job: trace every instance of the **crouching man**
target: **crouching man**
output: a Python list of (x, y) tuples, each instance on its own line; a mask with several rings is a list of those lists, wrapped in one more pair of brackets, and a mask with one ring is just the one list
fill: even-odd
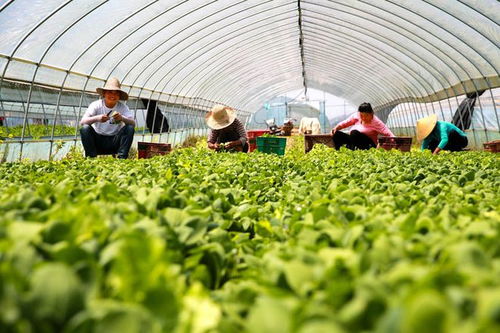
[(222, 105), (215, 105), (205, 118), (207, 124), (211, 130), (208, 139), (208, 148), (217, 151), (243, 152), (247, 153), (249, 149), (248, 138), (243, 124), (237, 117), (236, 111), (229, 107)]
[(133, 118), (133, 114), (125, 104), (119, 101), (128, 99), (128, 94), (121, 90), (121, 84), (117, 78), (110, 78), (106, 83), (104, 87), (95, 89), (102, 98), (91, 103), (80, 122), (83, 126), (80, 130), (82, 144), (84, 148), (86, 157), (96, 157), (97, 155), (110, 154), (116, 155), (119, 158), (126, 159), (128, 155), (133, 139), (134, 133), (135, 122)]

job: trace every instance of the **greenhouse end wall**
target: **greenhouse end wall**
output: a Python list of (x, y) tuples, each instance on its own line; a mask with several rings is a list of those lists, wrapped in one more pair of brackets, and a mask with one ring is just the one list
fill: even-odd
[[(51, 160), (58, 160), (68, 156), (76, 149), (77, 154), (83, 154), (83, 147), (80, 140), (68, 137), (60, 137), (55, 140), (51, 147), (51, 142), (47, 140), (29, 141), (24, 142), (4, 140), (0, 145), (0, 162), (28, 161)], [(174, 147), (180, 145), (190, 136), (207, 136), (208, 130), (204, 128), (191, 128), (159, 134), (135, 134), (133, 142), (131, 147), (137, 149), (137, 142), (169, 143)]]

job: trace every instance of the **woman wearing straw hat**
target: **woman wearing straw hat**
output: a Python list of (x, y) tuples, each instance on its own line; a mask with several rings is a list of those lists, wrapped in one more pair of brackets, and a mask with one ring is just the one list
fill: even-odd
[(125, 104), (119, 101), (128, 99), (128, 94), (121, 89), (121, 84), (117, 78), (110, 78), (103, 88), (97, 88), (96, 91), (103, 98), (90, 104), (80, 122), (83, 126), (80, 130), (82, 143), (87, 157), (95, 157), (100, 154), (116, 154), (118, 158), (127, 158), (133, 140), (135, 123), (133, 118), (133, 114)]
[(239, 151), (248, 152), (248, 138), (244, 127), (240, 120), (236, 118), (236, 111), (223, 105), (215, 105), (205, 118), (207, 124), (211, 129), (208, 139), (208, 148), (218, 151), (223, 150), (221, 149), (232, 151)]
[(434, 154), (438, 154), (441, 150), (460, 151), (467, 147), (468, 141), (466, 134), (452, 123), (442, 121), (438, 121), (436, 115), (431, 115), (429, 116), (418, 120), (416, 128), (417, 136), (418, 141), (422, 141), (422, 150), (426, 149), (430, 149)]

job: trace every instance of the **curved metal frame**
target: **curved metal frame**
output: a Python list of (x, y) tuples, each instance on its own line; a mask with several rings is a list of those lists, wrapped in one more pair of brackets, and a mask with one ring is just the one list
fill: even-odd
[[(255, 21), (250, 24), (244, 26), (232, 31), (229, 35), (232, 34), (236, 34), (241, 30), (248, 27), (252, 26), (261, 21), (267, 20), (267, 18), (261, 20)], [(163, 78), (157, 82), (157, 83), (153, 89), (153, 91), (157, 91), (158, 86), (163, 79), (165, 77), (169, 74), (175, 69), (175, 67), (165, 74)], [(212, 50), (218, 46), (223, 42), (219, 41), (218, 40), (217, 44), (212, 43), (209, 49), (207, 50)], [(204, 38), (208, 37), (213, 33), (210, 33), (196, 40), (196, 42), (197, 42)], [(169, 81), (167, 81), (164, 85), (162, 89), (160, 89), (161, 93), (162, 95), (165, 88)], [(254, 15), (260, 14), (266, 11), (279, 8), (280, 7), (273, 7), (273, 8), (260, 12)], [(203, 51), (207, 51), (202, 48), (197, 50), (198, 53)], [(146, 81), (144, 85), (151, 79), (151, 75)], [(239, 37), (240, 35), (236, 36), (228, 39), (230, 40), (233, 38)], [(170, 76), (171, 78), (175, 77), (175, 74), (174, 74)], [(239, 19), (238, 21), (231, 23), (233, 24), (239, 22)], [(288, 12), (284, 12), (279, 15), (285, 14)], [(248, 16), (243, 19), (248, 19)], [(174, 56), (176, 55), (178, 54), (174, 54)], [(196, 70), (195, 68), (193, 71)], [(221, 59), (220, 56), (219, 59)]]
[[(435, 104), (432, 99), (433, 94), (440, 93), (445, 94), (451, 111), (450, 98), (454, 97), (458, 101), (459, 89), (467, 93), (471, 85), (478, 91), (478, 84), (487, 86), (493, 99), (491, 76), (487, 77), (479, 66), (486, 63), (498, 77), (498, 70), (480, 50), (469, 44), (460, 36), (447, 29), (446, 25), (431, 20), (423, 16), (421, 12), (412, 10), (394, 0), (386, 0), (392, 5), (401, 8), (402, 12), (397, 14), (391, 12), (388, 17), (379, 15), (375, 12), (370, 11), (370, 7), (385, 10), (380, 3), (366, 0), (359, 0), (362, 4), (359, 8), (338, 0), (330, 0), (320, 4), (305, 0), (298, 3), (298, 15), (298, 19), (295, 26), (288, 22), (282, 25), (293, 27), (282, 34), (285, 34), (298, 28), (304, 36), (303, 43), (299, 45), (299, 53), (288, 53), (289, 64), (283, 63), (276, 73), (294, 68), (293, 59), (297, 56), (302, 59), (302, 73), (303, 85), (306, 90), (308, 86), (314, 87), (314, 75), (307, 75), (310, 70), (326, 73), (335, 77), (334, 82), (338, 82), (345, 86), (354, 86), (347, 74), (341, 75), (346, 70), (356, 71), (363, 67), (361, 62), (362, 58), (357, 55), (354, 48), (355, 43), (360, 40), (360, 33), (367, 40), (374, 40), (394, 50), (395, 55), (388, 54), (374, 43), (368, 43), (371, 48), (370, 56), (373, 61), (384, 64), (408, 86), (400, 88), (385, 80), (386, 85), (393, 87), (384, 93), (375, 90), (369, 85), (360, 90), (365, 94), (371, 96), (381, 108), (392, 103), (407, 101), (414, 104), (415, 116), (420, 108), (421, 114), (425, 114), (423, 107), (429, 112), (428, 106), (434, 111)], [(254, 100), (260, 100), (279, 87), (287, 87), (292, 82), (279, 83), (279, 79), (283, 80), (283, 76), (276, 77), (267, 75), (265, 71), (282, 60), (272, 56), (281, 50), (292, 50), (284, 43), (274, 43), (271, 51), (265, 49), (269, 45), (261, 40), (258, 44), (255, 39), (252, 44), (240, 47), (241, 41), (228, 46), (226, 50), (239, 50), (226, 55), (207, 58), (211, 66), (204, 68), (194, 68), (174, 85), (173, 91), (192, 93), (194, 97), (187, 99), (207, 107), (217, 99), (243, 108), (252, 107)], [(114, 30), (131, 19), (138, 13), (158, 2), (158, 0), (142, 5), (127, 16), (122, 18), (98, 37), (81, 52), (67, 69), (59, 69), (42, 63), (48, 53), (56, 42), (81, 20), (103, 5), (107, 0), (97, 4), (81, 15), (73, 22), (57, 34), (47, 46), (37, 61), (25, 61), (14, 57), (23, 43), (41, 26), (68, 5), (72, 1), (68, 0), (51, 10), (45, 17), (27, 30), (17, 43), (7, 58), (0, 81), (0, 92), (10, 64), (17, 60), (35, 65), (30, 84), (26, 103), (23, 102), (24, 109), (23, 128), (21, 138), (23, 142), (34, 86), (41, 66), (65, 71), (66, 74), (59, 89), (51, 134), (50, 157), (54, 136), (56, 120), (59, 113), (62, 94), (67, 80), (71, 74), (81, 75), (72, 71), (74, 67), (83, 56), (92, 50), (93, 46)], [(186, 42), (186, 46), (170, 54), (168, 49), (150, 62), (143, 71), (152, 68), (151, 74), (139, 89), (141, 97), (144, 90), (152, 94), (167, 95), (167, 102), (180, 98), (175, 94), (166, 94), (165, 89), (174, 79), (178, 79), (185, 63), (198, 58), (197, 54), (208, 48), (205, 46), (169, 69), (165, 74), (160, 71), (165, 58), (174, 59), (201, 40), (220, 34), (221, 28), (200, 36), (210, 25), (206, 25), (188, 35), (182, 42)], [(461, 53), (456, 47), (430, 29), (412, 22), (406, 22), (419, 30), (411, 31), (390, 18), (405, 19), (405, 12), (418, 16), (436, 28), (444, 31), (461, 43), (461, 47), (465, 47), (484, 61), (480, 65), (473, 59), (466, 62), (453, 59), (441, 46), (445, 45), (456, 52)], [(99, 58), (94, 63), (89, 73), (83, 75), (86, 79), (81, 91), (80, 104), (78, 108), (78, 117), (80, 117), (83, 99), (88, 85), (91, 79), (99, 79), (92, 76), (106, 57), (117, 47), (123, 43), (153, 20), (188, 1), (187, 0), (175, 3), (160, 13), (154, 13), (154, 18), (149, 17), (147, 22), (138, 26), (125, 35)], [(241, 34), (253, 32), (243, 30), (256, 26), (267, 32), (261, 24), (267, 20), (277, 24), (281, 15), (286, 15), (294, 10), (288, 10), (283, 13), (263, 18), (244, 26), (239, 26), (219, 40), (209, 50), (229, 42), (236, 37), (229, 38), (233, 34), (241, 38)], [(430, 54), (439, 55), (433, 63), (427, 60), (423, 53), (417, 54), (412, 52), (413, 48), (397, 44), (391, 37), (393, 33), (411, 41)], [(260, 81), (251, 89), (239, 88), (253, 82), (249, 76), (234, 80), (241, 74), (249, 71), (255, 63), (252, 59), (262, 59), (261, 63), (267, 65), (259, 67), (262, 75), (257, 72), (252, 73), (255, 78), (267, 78)], [(316, 29), (308, 38), (307, 34), (311, 28), (301, 24), (301, 20), (320, 20), (342, 27), (351, 33), (340, 34), (327, 25), (312, 24)], [(282, 4), (239, 18), (224, 27), (235, 25), (255, 16), (291, 5), (288, 3)], [(231, 57), (248, 51), (252, 50), (255, 56), (245, 58), (245, 64), (223, 66)], [(229, 8), (237, 7), (242, 1), (238, 1), (210, 12), (192, 24), (195, 25), (213, 16), (219, 15)], [(379, 33), (374, 29), (369, 29), (359, 25), (359, 20), (368, 20), (372, 17), (377, 18), (370, 23), (389, 29), (391, 34)], [(325, 55), (339, 44), (343, 47), (343, 51), (336, 51), (334, 59), (340, 59), (341, 64), (336, 63), (332, 65), (323, 57), (316, 57), (316, 55)], [(447, 10), (427, 0), (422, 0), (429, 6), (459, 21), (460, 13)], [(333, 13), (340, 10), (354, 19), (339, 18), (326, 12), (318, 12), (304, 6), (304, 4), (311, 7), (315, 6), (327, 9)], [(462, 21), (463, 24), (494, 45), (497, 44), (476, 26)], [(217, 0), (206, 3), (202, 3), (179, 17), (175, 21), (183, 19), (193, 12), (199, 11)], [(115, 64), (108, 77), (124, 62), (128, 55), (124, 54)], [(225, 75), (231, 75), (236, 86), (230, 87), (221, 78)], [(184, 28), (155, 47), (165, 46), (171, 38), (189, 30)], [(139, 59), (127, 72), (126, 77), (141, 65), (144, 59)], [(490, 17), (473, 8), (468, 4), (459, 1), (461, 5), (471, 9), (491, 21)], [(369, 78), (374, 86), (376, 82), (384, 82), (384, 78), (373, 72), (375, 79)], [(424, 37), (431, 36), (443, 43), (438, 45), (431, 44)], [(156, 29), (147, 39), (161, 32), (173, 22)], [(154, 88), (149, 90), (144, 88), (154, 77), (156, 81)], [(416, 101), (427, 97), (431, 101), (430, 105), (420, 103), (417, 106)], [(481, 75), (481, 81), (468, 71), (469, 66)], [(485, 121), (480, 99), (478, 98), (484, 128), (487, 137)], [(11, 0), (4, 3), (0, 9), (0, 13), (15, 1)], [(450, 75), (444, 75), (437, 64), (443, 64)], [(208, 79), (218, 81), (212, 85), (201, 84)], [(498, 126), (500, 126), (496, 104), (493, 103)], [(254, 8), (273, 1), (269, 0), (249, 7)], [(135, 89), (135, 83), (141, 75), (137, 75), (129, 90)], [(414, 70), (415, 65), (420, 66), (417, 70), (426, 74), (422, 76)], [(228, 21), (232, 15), (226, 15), (220, 21)], [(184, 116), (191, 119), (196, 116), (189, 112)], [(439, 108), (443, 114), (441, 100), (437, 100)], [(132, 50), (139, 48), (145, 41), (135, 45)], [(404, 80), (403, 73), (410, 76), (411, 80)], [(442, 92), (435, 89), (436, 84), (441, 86)], [(383, 57), (391, 59), (393, 63), (387, 63)], [(319, 16), (307, 16), (308, 11)], [(407, 64), (406, 59), (410, 59), (415, 63)], [(426, 77), (432, 78), (434, 83), (428, 82)], [(244, 13), (248, 7), (236, 13)], [(156, 80), (159, 70), (162, 76)], [(450, 82), (458, 80), (458, 86)], [(20, 158), (23, 150), (21, 143)], [(198, 37), (193, 40), (187, 41), (193, 37)], [(324, 42), (326, 45), (315, 45)], [(368, 73), (372, 70), (365, 68)], [(77, 135), (75, 127), (75, 141)], [(462, 73), (457, 72), (458, 67)], [(398, 57), (399, 52), (403, 57)], [(450, 88), (453, 93), (449, 94)], [(348, 66), (353, 66), (354, 70)]]
[[(357, 40), (354, 38), (350, 39), (345, 36), (347, 35), (336, 36), (339, 34), (333, 34), (338, 38), (332, 39), (330, 30), (326, 32), (328, 35), (327, 41), (331, 44), (331, 40), (338, 40), (342, 48), (347, 48), (346, 45), (345, 38), (351, 41), (353, 45), (352, 46), (353, 50), (352, 55), (349, 56), (348, 59), (355, 57), (357, 57), (356, 46)], [(373, 52), (376, 54), (380, 54), (381, 59), (384, 59), (384, 57), (392, 58), (392, 62), (386, 67), (391, 68), (399, 68), (399, 66), (390, 66), (394, 63), (397, 63), (404, 67), (408, 69), (407, 75), (409, 72), (411, 77), (413, 72), (412, 68), (403, 63), (398, 59), (389, 54), (384, 53), (373, 46), (374, 50), (370, 50)], [(427, 95), (429, 90), (425, 86), (421, 84), (422, 87)], [(414, 96), (421, 96), (426, 94), (418, 93), (414, 92)], [(315, 36), (322, 36), (316, 29)], [(420, 83), (419, 79), (414, 77), (414, 82)], [(409, 90), (413, 90), (410, 85)], [(414, 89), (417, 89), (417, 86), (414, 86)], [(432, 89), (431, 85), (429, 84), (430, 89)], [(370, 49), (372, 46), (370, 43)], [(419, 75), (416, 72), (415, 75)], [(373, 53), (371, 54), (373, 58)], [(383, 62), (385, 60), (380, 60)]]
[[(261, 50), (253, 46), (265, 44), (268, 39), (267, 36), (271, 36), (271, 39), (276, 36), (273, 29), (266, 29), (257, 36), (254, 36), (231, 45), (221, 50), (221, 54), (231, 54), (231, 57), (239, 58), (237, 57), (241, 54), (245, 54), (251, 50)], [(207, 74), (202, 75), (200, 73), (186, 81), (183, 87), (179, 88), (182, 90), (187, 89), (186, 93), (197, 96), (202, 95), (204, 90), (200, 84), (203, 79), (211, 73), (211, 69)], [(214, 56), (209, 59), (210, 65), (202, 69), (198, 68), (189, 73), (189, 75), (196, 70), (203, 71), (208, 71), (209, 67), (213, 67), (221, 62), (221, 67), (226, 59), (223, 57)], [(285, 34), (296, 29), (293, 25), (291, 29), (279, 31)], [(272, 43), (273, 49), (280, 47), (282, 43)], [(238, 51), (230, 53), (230, 48), (236, 47)], [(213, 49), (220, 46), (220, 43), (212, 46), (209, 50)], [(287, 23), (278, 27), (284, 27), (290, 25)], [(192, 87), (196, 87), (194, 91), (191, 93)], [(252, 51), (252, 54), (256, 54), (258, 51)], [(169, 83), (166, 82), (163, 88)], [(275, 63), (270, 63), (271, 65), (275, 65)], [(244, 46), (240, 46), (240, 44), (244, 44)], [(187, 88), (188, 84), (191, 88)], [(281, 61), (284, 58), (280, 58)]]
[[(8, 58), (7, 64), (5, 66), (1, 77), (0, 78), (0, 91), (1, 91), (4, 78), (12, 58), (19, 48), (30, 35), (39, 27), (48, 20), (54, 15), (62, 8), (69, 4), (73, 0), (68, 0), (59, 6), (55, 9), (47, 16), (42, 20), (37, 23), (28, 33), (24, 35), (16, 45), (13, 50), (11, 54)], [(23, 146), (28, 113), (31, 96), (31, 88), (29, 94), (27, 103), (29, 107), (25, 107), (25, 113), (23, 119), (23, 126), (21, 135), (20, 154), (20, 159), (22, 158)], [(5, 4), (6, 5), (1, 8), (2, 12), (8, 5), (13, 2), (10, 2)], [(38, 63), (36, 69), (40, 68)], [(51, 145), (52, 148), (52, 142)]]
[[(496, 68), (485, 58), (476, 49), (472, 48), (459, 37), (443, 27), (421, 15), (412, 11), (413, 14), (418, 16), (430, 23), (449, 33), (462, 42), (462, 44), (468, 47), (472, 50), (487, 62), (495, 72), (498, 76), (499, 74)], [(493, 97), (491, 91), (493, 87), (492, 87), (487, 76), (483, 74), (478, 66), (472, 62), (468, 62), (481, 74), (485, 81), (490, 91), (491, 96)], [(418, 26), (423, 30), (438, 39), (458, 53), (461, 53), (456, 48), (445, 41), (440, 37), (430, 32), (423, 27)], [(454, 62), (464, 70), (469, 79), (470, 82), (474, 85), (475, 91), (479, 90), (475, 83), (474, 79), (462, 67), (460, 63)], [(483, 119), (483, 126), (485, 130), (486, 139), (488, 140), (488, 134), (487, 134), (481, 102), (479, 100), (479, 105), (481, 110), (481, 114)], [(441, 9), (432, 4), (429, 4), (441, 11), (442, 11), (453, 17), (458, 20), (455, 16), (448, 12)], [(488, 38), (478, 31), (473, 27), (461, 21), (463, 23), (480, 34), (480, 35), (489, 40)], [(464, 92), (467, 93), (467, 90), (462, 80), (460, 83)], [(400, 5), (391, 1), (392, 4), (404, 9), (404, 10), (408, 10), (407, 8)], [(497, 115), (496, 105), (494, 103), (495, 114)], [(497, 124), (500, 129), (500, 124), (498, 121), (498, 115), (497, 118)], [(447, 57), (449, 57), (446, 52), (442, 51)], [(454, 97), (458, 97), (454, 89), (453, 89), (455, 93)], [(374, 5), (366, 3), (367, 5), (374, 6)], [(490, 42), (494, 43), (490, 39)], [(457, 99), (457, 105), (459, 104)], [(451, 104), (450, 106), (450, 112), (451, 110)], [(450, 59), (454, 61), (451, 57)]]
[[(143, 88), (141, 88), (139, 95), (139, 97), (142, 93)], [(151, 91), (151, 96), (153, 95), (154, 91)], [(160, 94), (160, 97), (161, 95), (163, 92), (163, 90)], [(245, 19), (248, 19), (248, 17), (245, 17)], [(200, 9), (198, 8), (196, 9), (194, 10), (196, 10)], [(207, 17), (203, 18), (206, 19), (206, 18)], [(198, 32), (199, 31), (195, 32), (198, 33)], [(162, 42), (165, 43), (165, 42), (166, 41)], [(130, 33), (129, 36), (131, 35)], [(275, 8), (277, 8), (276, 6)], [(155, 88), (154, 90), (156, 90)], [(116, 45), (115, 46), (116, 48)], [(151, 97), (150, 98), (151, 100)]]
[[(413, 70), (405, 64), (400, 62), (399, 59), (395, 58), (391, 55), (388, 55), (378, 50), (371, 45), (367, 46), (372, 52), (371, 57), (384, 64), (391, 69), (390, 65), (396, 63), (401, 65), (401, 67), (397, 66), (393, 66), (392, 69), (398, 74), (400, 67), (402, 72), (397, 76), (404, 76), (405, 73), (413, 77), (415, 82), (416, 82), (421, 86), (413, 85), (409, 85), (407, 89), (417, 96), (422, 95), (422, 91), (427, 92), (428, 90), (419, 80), (414, 77), (418, 74), (413, 72)], [(356, 40), (345, 36), (339, 36), (334, 33), (335, 39), (330, 32), (316, 29), (315, 34), (316, 38), (323, 37), (323, 31), (325, 34), (324, 39), (319, 40), (327, 45), (331, 44), (336, 45), (338, 43), (332, 43), (332, 41), (338, 42), (344, 48), (353, 51), (349, 59), (356, 59), (361, 62), (363, 59), (356, 54)], [(385, 58), (389, 58), (392, 62), (387, 62)], [(373, 85), (378, 84), (374, 80)], [(406, 68), (407, 72), (402, 71)], [(343, 61), (347, 61), (344, 58)]]
[[(348, 44), (337, 39), (337, 35), (335, 39), (330, 35), (326, 36), (325, 34), (325, 39), (320, 39), (317, 43), (323, 42), (326, 46), (322, 46), (325, 48), (330, 49), (330, 45), (335, 46), (339, 45), (348, 50), (352, 49), (353, 53), (345, 54), (350, 56), (345, 58), (349, 60), (355, 59), (359, 62), (363, 61), (355, 54), (355, 41), (349, 40)], [(377, 50), (374, 50), (375, 54), (372, 54), (372, 58), (381, 63), (387, 66), (391, 65), (395, 62), (400, 64), (399, 60), (390, 56), (385, 57), (383, 53), (381, 53)], [(405, 65), (406, 64), (401, 63), (401, 67), (397, 66), (393, 67), (394, 71), (398, 76), (402, 77), (406, 74), (410, 73), (409, 75), (413, 77), (415, 73), (411, 73), (414, 71)], [(408, 86), (406, 93), (410, 92), (415, 95), (421, 94), (420, 89), (416, 86)], [(323, 37), (322, 30), (319, 34), (317, 30), (315, 33), (316, 37)], [(331, 48), (332, 52), (340, 53), (343, 51), (339, 51), (335, 48)], [(389, 58), (394, 62), (389, 63), (384, 59)], [(425, 87), (421, 84), (421, 88), (425, 91)], [(403, 71), (404, 68), (407, 68), (408, 72)], [(372, 84), (376, 85), (377, 81)], [(338, 41), (340, 43), (335, 43)], [(400, 70), (402, 71), (400, 74)]]
[[(434, 71), (445, 78), (441, 73), (428, 62), (423, 58), (419, 56), (414, 56), (411, 50), (403, 46), (399, 45), (398, 46), (402, 48), (404, 52), (395, 48), (388, 43), (389, 42), (397, 45), (397, 43), (385, 36), (367, 29), (363, 27), (359, 27), (359, 29), (354, 29), (350, 27), (342, 25), (341, 26), (347, 29), (355, 31), (360, 34), (366, 35), (366, 33), (375, 35), (377, 37), (369, 36), (379, 42), (395, 49), (395, 51), (402, 53), (405, 57), (411, 59), (421, 66), (421, 68), (425, 69), (430, 77), (433, 77), (437, 79), (435, 75), (428, 71), (422, 62), (434, 69)], [(316, 12), (314, 13), (324, 16), (326, 16), (330, 19), (335, 20), (352, 25), (355, 25), (351, 22), (347, 21), (322, 13)], [(391, 56), (394, 60), (398, 60), (398, 63), (403, 63), (397, 58)], [(348, 12), (345, 12), (346, 14), (355, 16), (360, 17)], [(415, 80), (419, 82), (418, 77), (414, 77)], [(317, 19), (326, 21), (326, 20), (315, 17)], [(370, 45), (377, 49), (378, 49), (375, 45)], [(395, 30), (390, 28), (384, 27), (390, 30)], [(386, 54), (381, 50), (380, 50), (382, 54)], [(432, 90), (432, 86), (428, 83), (430, 87)], [(406, 38), (411, 39), (410, 37), (406, 36)], [(371, 23), (377, 24), (375, 21)], [(427, 49), (423, 45), (422, 48)], [(366, 20), (364, 17), (361, 19)]]
[[(226, 54), (229, 49), (236, 46), (240, 49), (236, 52), (231, 54), (231, 56), (238, 55), (238, 54), (248, 52), (247, 49), (239, 46), (240, 43), (244, 43), (249, 47), (259, 43), (262, 44), (263, 41), (268, 41), (264, 38), (268, 35), (273, 35), (273, 30), (271, 29), (269, 30), (264, 30), (262, 34), (257, 37), (253, 37), (248, 40), (242, 40), (226, 48), (221, 50), (219, 53)], [(198, 52), (207, 52), (217, 48), (223, 43), (227, 41), (226, 40), (215, 43), (208, 46), (208, 48), (201, 48), (196, 51)], [(211, 60), (214, 59), (223, 62), (224, 58), (216, 55), (206, 60), (213, 66), (216, 62)], [(164, 91), (166, 86), (170, 82), (171, 78), (164, 85), (160, 91)], [(202, 80), (205, 75), (200, 74), (194, 79), (199, 77), (199, 81)], [(188, 75), (197, 70), (200, 68), (194, 68)], [(162, 77), (165, 78), (171, 73), (170, 71)], [(239, 35), (228, 39), (230, 40), (233, 38), (239, 37)], [(280, 45), (275, 43), (273, 46), (275, 47)], [(193, 93), (194, 96), (198, 96), (198, 93)], [(186, 81), (186, 85), (190, 83), (190, 81)], [(175, 75), (171, 75), (170, 78), (175, 77)], [(283, 27), (289, 24), (282, 24)], [(189, 57), (185, 60), (188, 61)], [(181, 81), (176, 85), (179, 85)], [(154, 90), (156, 90), (156, 86)]]
[[(443, 51), (439, 49), (443, 54), (463, 70), (465, 74), (469, 77), (469, 79), (474, 85), (475, 87), (475, 82), (469, 74), (467, 74), (467, 70), (462, 67), (461, 64), (455, 61), (451, 58)], [(424, 40), (423, 37), (416, 35), (412, 32), (392, 22), (394, 25), (405, 30), (405, 31), (411, 35), (415, 35), (416, 36), (420, 39)], [(444, 44), (449, 45), (448, 43), (441, 38), (431, 33), (426, 30), (426, 32), (430, 34), (442, 41)], [(455, 90), (453, 86), (447, 79), (444, 75), (443, 77), (447, 80), (449, 85), (453, 90), (456, 98), (458, 94)], [(449, 99), (450, 97), (447, 92), (447, 91), (443, 84), (443, 90)], [(462, 81), (460, 81), (461, 86), (462, 84), (462, 88), (466, 93), (467, 91)], [(459, 77), (455, 72), (452, 67), (448, 66), (447, 67), (458, 77)], [(480, 74), (481, 72), (480, 70), (475, 64), (471, 63)], [(363, 12), (369, 15), (374, 16), (374, 14), (370, 12), (363, 11), (361, 12)], [(485, 78), (485, 82), (491, 87), (487, 79), (484, 74), (482, 74)], [(366, 4), (379, 9), (381, 9), (380, 8), (372, 4)], [(351, 8), (354, 8), (351, 6), (349, 6), (342, 3), (341, 5)], [(350, 12), (348, 12), (342, 11), (349, 15), (355, 15)], [(484, 116), (482, 112), (481, 113), (483, 117), (483, 125), (485, 128), (484, 121)], [(381, 20), (386, 21), (386, 19), (376, 16)], [(360, 9), (356, 7), (356, 11), (361, 11)], [(334, 2), (334, 0), (329, 0), (330, 2)], [(428, 51), (432, 54), (434, 53), (429, 50)], [(423, 47), (423, 45), (418, 43), (416, 44), (418, 44)], [(408, 35), (405, 35), (406, 38), (408, 38)], [(413, 13), (417, 16), (419, 14)], [(476, 49), (473, 51), (477, 53)], [(486, 60), (485, 58), (481, 56), (484, 60)], [(433, 77), (437, 78), (436, 76), (432, 75)], [(450, 113), (451, 111), (451, 104), (450, 106)], [(445, 63), (447, 66), (447, 62), (442, 62)], [(406, 22), (410, 24), (412, 23), (410, 22)], [(456, 50), (454, 51), (458, 52), (460, 51)], [(476, 90), (478, 90), (477, 87), (476, 85)], [(442, 109), (441, 107), (441, 112), (443, 112)], [(480, 105), (481, 109), (482, 111), (482, 107)], [(394, 32), (394, 29), (390, 29), (393, 30)], [(430, 105), (433, 106), (433, 104)]]
[[(147, 65), (142, 71), (143, 72), (156, 61), (168, 51), (167, 50)], [(205, 27), (192, 33), (183, 40), (184, 41), (202, 31), (208, 27)], [(139, 59), (139, 62), (136, 63), (136, 65), (132, 66), (129, 70), (125, 75), (123, 79), (125, 80), (130, 72), (136, 67), (137, 67), (139, 63), (142, 59)], [(151, 37), (155, 35), (157, 32), (152, 34), (142, 42), (132, 49), (133, 52), (137, 47), (141, 45)], [(203, 20), (208, 18), (214, 15), (220, 13), (218, 12), (210, 14), (204, 17)], [(155, 45), (152, 49), (149, 50), (145, 53), (148, 53), (162, 45)], [(118, 66), (125, 57), (113, 67), (111, 73)], [(190, 46), (197, 43), (201, 40), (201, 38), (188, 45)], [(173, 37), (170, 37), (161, 43), (164, 44), (169, 41)], [(170, 23), (163, 27), (158, 32), (162, 30), (172, 23), (171, 21)], [(271, 0), (266, 1), (259, 4), (263, 4), (273, 1)], [(256, 14), (245, 17), (247, 18), (256, 15)], [(225, 7), (224, 10), (231, 7), (233, 6)], [(227, 16), (228, 19), (231, 16)], [(195, 23), (202, 22), (199, 21)], [(170, 57), (167, 61), (171, 59)], [(132, 82), (132, 87), (134, 84)], [(258, 14), (262, 12), (256, 13)], [(133, 81), (137, 80), (137, 78)]]
[[(461, 41), (463, 45), (470, 46), (460, 38), (446, 29), (440, 26), (435, 22), (428, 19), (420, 14), (414, 13), (415, 14), (429, 22), (431, 24), (435, 25), (451, 34), (456, 38)], [(489, 78), (481, 72), (480, 68), (478, 68), (473, 62), (469, 62), (483, 77), (490, 91), (491, 96), (493, 100), (492, 90), (493, 88), (489, 81)], [(486, 139), (488, 140), (488, 135), (485, 124), (484, 115), (482, 111), (482, 107), (479, 97), (478, 100), (481, 112)], [(499, 73), (496, 68), (475, 49), (470, 48), (484, 59), (492, 68), (498, 77)], [(447, 45), (454, 49), (457, 53), (461, 53), (456, 48), (443, 40), (440, 37), (433, 34), (426, 30), (426, 32), (437, 38)], [(465, 71), (470, 81), (474, 85), (475, 91), (479, 90), (475, 83), (473, 78)], [(498, 113), (495, 104), (493, 103), (494, 110), (497, 117), (497, 125), (500, 130), (500, 122), (498, 117)], [(458, 20), (456, 17), (448, 12), (441, 9), (432, 4), (430, 4), (439, 10), (444, 12)], [(488, 38), (474, 28), (468, 24), (464, 23), (466, 25), (480, 34), (480, 35), (489, 40)], [(460, 83), (464, 92), (467, 93), (467, 90), (462, 80)], [(391, 3), (407, 10), (405, 7), (401, 7), (398, 3), (391, 2)], [(454, 89), (455, 94), (455, 98), (458, 98), (457, 94)], [(462, 67), (459, 63), (455, 62), (458, 66)], [(470, 8), (472, 7), (460, 2)], [(491, 44), (495, 44), (494, 42), (490, 40)], [(444, 51), (443, 52), (447, 57), (448, 55)], [(481, 13), (482, 16), (487, 17), (486, 16)], [(459, 104), (457, 99), (457, 106)], [(450, 106), (450, 113), (451, 111), (451, 104)], [(451, 57), (450, 59), (454, 61)]]
[[(240, 63), (233, 63), (229, 66), (225, 66), (223, 71), (217, 71), (213, 78), (217, 82), (216, 78), (226, 75), (236, 76), (242, 70), (242, 66), (240, 66)], [(271, 53), (275, 53), (287, 48), (287, 44), (274, 44), (272, 49), (260, 49), (257, 51), (252, 52), (252, 56), (257, 58)], [(184, 87), (189, 84), (197, 87), (196, 95), (203, 95), (207, 93), (206, 88), (205, 90), (201, 84), (199, 84), (203, 77), (199, 77), (197, 82), (193, 84), (188, 80), (184, 85)], [(219, 91), (218, 86), (225, 83), (220, 81), (210, 86), (213, 93)], [(280, 57), (282, 64), (287, 64), (282, 61), (284, 60), (293, 60), (297, 56), (292, 54), (284, 57)], [(255, 40), (247, 44), (250, 49), (254, 43), (261, 43), (260, 37)], [(277, 65), (273, 63), (267, 63), (265, 68), (271, 68)], [(240, 53), (245, 53), (248, 51), (245, 49), (241, 49), (236, 55)], [(211, 66), (213, 66), (217, 63), (212, 61)], [(236, 67), (236, 70), (230, 70)], [(230, 94), (227, 95), (231, 96)]]

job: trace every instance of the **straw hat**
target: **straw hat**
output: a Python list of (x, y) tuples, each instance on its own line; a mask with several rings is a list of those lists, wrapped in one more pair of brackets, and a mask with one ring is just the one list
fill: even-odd
[(215, 105), (210, 112), (206, 115), (205, 119), (207, 124), (210, 128), (215, 130), (222, 129), (232, 124), (236, 118), (236, 111), (230, 108), (223, 105)]
[(110, 77), (107, 81), (104, 87), (102, 88), (97, 88), (96, 91), (99, 95), (103, 96), (104, 91), (119, 91), (120, 93), (120, 100), (127, 100), (128, 98), (128, 94), (122, 90), (121, 89), (121, 85), (119, 80), (115, 77)]
[(417, 134), (417, 140), (420, 141), (424, 140), (427, 136), (429, 136), (435, 127), (437, 122), (437, 117), (435, 114), (424, 118), (417, 120), (416, 130)]

